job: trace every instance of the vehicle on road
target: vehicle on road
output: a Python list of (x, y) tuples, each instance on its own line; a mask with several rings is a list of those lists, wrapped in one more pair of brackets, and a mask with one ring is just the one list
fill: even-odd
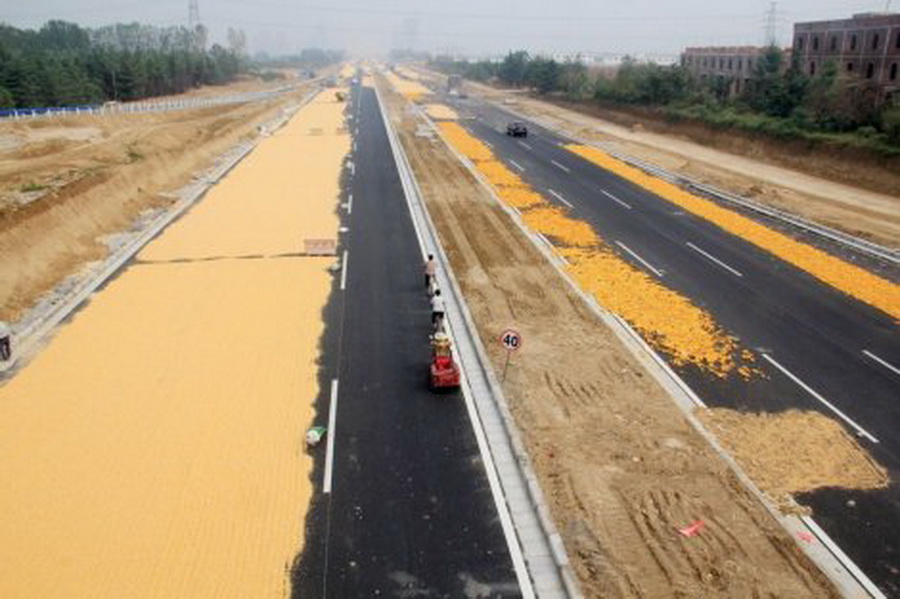
[(463, 78), (459, 75), (449, 75), (447, 82), (447, 92), (450, 97), (467, 98), (463, 88)]
[(430, 383), (432, 390), (453, 389), (460, 387), (460, 370), (454, 359), (450, 340), (447, 334), (442, 331), (438, 331), (431, 337), (432, 357), (430, 368)]
[(528, 131), (526, 126), (523, 122), (515, 121), (511, 122), (507, 125), (506, 134), (513, 137), (528, 137)]

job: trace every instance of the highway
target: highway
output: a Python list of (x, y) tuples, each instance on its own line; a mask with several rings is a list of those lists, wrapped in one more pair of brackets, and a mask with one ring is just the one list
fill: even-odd
[(521, 597), (515, 573), (473, 431), (461, 396), (456, 392), (436, 394), (428, 388), (430, 309), (423, 282), (422, 257), (373, 89), (355, 85), (350, 101), (355, 150), (344, 176), (343, 225), (348, 228), (341, 241), (342, 266), (328, 307), (316, 422), (329, 426), (330, 447), (319, 447), (314, 475), (318, 492), (307, 522), (306, 544), (293, 569), (292, 597), (436, 596)]
[[(707, 404), (748, 411), (817, 410), (840, 421), (896, 480), (900, 472), (900, 343), (895, 322), (887, 315), (832, 288), (778, 258), (655, 195), (567, 151), (561, 144), (572, 142), (530, 122), (527, 140), (505, 136), (506, 123), (519, 119), (478, 99), (444, 99), (463, 116), (460, 122), (547, 200), (570, 211), (572, 217), (589, 222), (619, 255), (702, 306), (745, 347), (753, 349), (767, 377), (745, 382), (734, 376), (720, 381), (690, 368), (676, 369)], [(886, 596), (900, 596), (900, 487), (895, 483), (884, 491), (818, 491), (799, 498), (814, 509), (815, 519)]]

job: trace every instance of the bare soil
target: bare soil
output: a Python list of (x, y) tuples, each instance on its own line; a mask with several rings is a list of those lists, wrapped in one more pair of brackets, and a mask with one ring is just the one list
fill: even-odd
[[(488, 193), (440, 140), (415, 135), (420, 123), (406, 107), (404, 98), (380, 86), (480, 335), (496, 368), (502, 369), (505, 356), (495, 338), (509, 326), (521, 331), (525, 344), (513, 359), (503, 388), (586, 597), (837, 597), (829, 582), (691, 426), (673, 402), (614, 335), (589, 310)], [(706, 524), (699, 535), (686, 539), (677, 530), (701, 519)]]
[(794, 410), (776, 414), (762, 413), (755, 414), (717, 408), (701, 410), (698, 414), (701, 419), (738, 461), (759, 487), (779, 502), (784, 502), (785, 496), (830, 487), (861, 489), (877, 489), (886, 487), (889, 481), (887, 473), (838, 422), (819, 413)]
[(892, 247), (900, 244), (900, 159), (876, 159), (861, 151), (855, 157), (850, 150), (840, 152), (813, 148), (809, 144), (780, 142), (729, 130), (718, 131), (698, 124), (676, 123), (584, 104), (546, 102), (515, 91), (497, 89), (466, 81), (470, 93), (495, 101), (512, 101), (514, 110), (549, 122), (570, 134), (590, 141), (608, 144), (609, 148), (650, 162), (717, 187), (796, 214), (824, 225)]
[[(0, 320), (16, 320), (44, 294), (88, 262), (101, 258), (108, 252), (100, 238), (127, 229), (144, 210), (168, 206), (173, 200), (161, 194), (182, 187), (194, 174), (212, 165), (216, 158), (238, 142), (257, 134), (257, 127), (304, 93), (306, 89), (262, 102), (172, 112), (105, 116), (76, 116), (0, 123), (0, 213)], [(250, 81), (217, 88), (221, 94), (247, 90), (253, 86)]]

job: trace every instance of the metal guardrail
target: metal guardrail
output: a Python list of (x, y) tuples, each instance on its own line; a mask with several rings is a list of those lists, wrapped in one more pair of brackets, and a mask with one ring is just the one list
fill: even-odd
[(299, 89), (301, 85), (318, 81), (318, 78), (306, 80), (296, 84), (263, 91), (216, 95), (193, 98), (185, 98), (168, 100), (127, 102), (72, 106), (7, 109), (0, 110), (0, 120), (15, 120), (69, 116), (81, 116), (96, 115), (103, 116), (196, 109), (201, 108), (258, 101), (267, 99)]

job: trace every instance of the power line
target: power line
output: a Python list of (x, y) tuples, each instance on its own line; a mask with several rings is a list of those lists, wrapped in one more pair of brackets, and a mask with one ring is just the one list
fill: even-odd
[(198, 0), (189, 0), (189, 16), (188, 21), (189, 27), (192, 31), (200, 24), (200, 20), (199, 7)]
[[(756, 19), (759, 15), (739, 14), (654, 16), (650, 15), (627, 17), (605, 16), (562, 16), (558, 14), (531, 15), (500, 13), (473, 13), (372, 8), (292, 4), (262, 0), (254, 0), (250, 6), (257, 8), (262, 7), (307, 12), (365, 15), (376, 15), (402, 17), (429, 17), (445, 19), (471, 19), (480, 20), (499, 19), (505, 22), (515, 21), (560, 22), (582, 22), (586, 21), (609, 22), (686, 21), (711, 20)], [(223, 3), (248, 7), (246, 0), (222, 0)]]
[(772, 1), (766, 14), (765, 33), (764, 40), (765, 46), (773, 46), (777, 45), (777, 27), (778, 19), (777, 2)]

